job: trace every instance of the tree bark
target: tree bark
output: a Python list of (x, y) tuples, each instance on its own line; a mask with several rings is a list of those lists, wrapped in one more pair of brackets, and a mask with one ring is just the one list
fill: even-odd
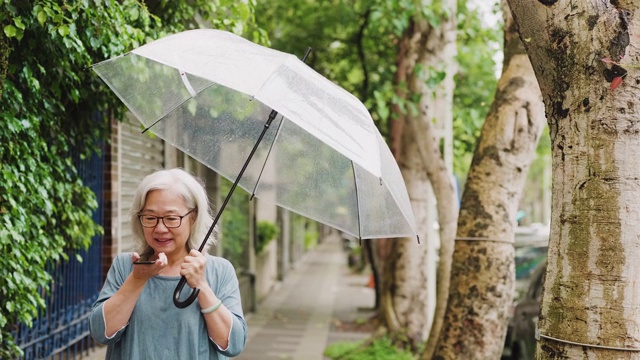
[(544, 110), (539, 88), (533, 70), (515, 30), (512, 18), (505, 16), (505, 53), (503, 69), (492, 107), (485, 121), (473, 159), (463, 195), (458, 223), (448, 303), (445, 316), (445, 322), (434, 357), (438, 359), (499, 359), (502, 351), (513, 299), (515, 279), (514, 252), (513, 246), (518, 206), (530, 164), (535, 154), (536, 145), (545, 125)]
[(606, 1), (552, 1), (508, 0), (541, 87), (550, 129), (552, 149), (552, 217), (548, 263), (539, 323), (540, 339), (537, 346), (536, 359), (640, 359), (640, 308), (637, 300), (640, 296), (637, 277), (640, 272), (640, 185), (640, 136), (639, 105), (640, 89), (640, 2), (630, 0)]
[[(441, 143), (432, 124), (434, 119), (441, 124), (453, 122), (453, 97), (455, 85), (454, 76), (458, 70), (455, 58), (457, 51), (457, 23), (456, 19), (457, 5), (456, 0), (447, 0), (443, 5), (449, 12), (449, 16), (441, 18), (439, 27), (429, 26), (426, 22), (422, 22), (425, 48), (419, 52), (417, 62), (424, 69), (431, 67), (437, 68), (443, 64), (448, 64), (442, 69), (446, 74), (444, 80), (434, 89), (429, 89), (425, 82), (415, 77), (409, 83), (409, 87), (412, 92), (421, 94), (420, 109), (420, 117), (410, 117), (407, 132), (412, 138), (418, 154), (422, 162), (435, 197), (438, 226), (439, 249), (432, 254), (430, 261), (437, 261), (436, 278), (436, 288), (427, 290), (436, 291), (433, 318), (429, 325), (428, 337), (421, 358), (430, 359), (434, 351), (443, 323), (449, 291), (451, 267), (459, 208), (456, 188), (452, 169), (448, 168), (440, 147)], [(432, 243), (435, 239), (426, 239)]]
[[(392, 148), (405, 179), (423, 244), (417, 244), (415, 239), (403, 239), (392, 242), (390, 261), (386, 266), (384, 282), (381, 313), (388, 329), (409, 339), (409, 345), (415, 349), (426, 339), (433, 322), (433, 309), (438, 307), (429, 300), (429, 292), (444, 293), (444, 297), (435, 298), (445, 307), (451, 255), (457, 215), (457, 200), (451, 172), (447, 167), (440, 151), (437, 135), (430, 123), (434, 118), (441, 122), (452, 122), (453, 76), (456, 70), (454, 59), (455, 55), (455, 15), (442, 19), (440, 27), (434, 28), (425, 19), (414, 19), (399, 44), (398, 69), (396, 74), (397, 96), (408, 100), (417, 94), (420, 98), (416, 112), (400, 108), (397, 104), (393, 107), (395, 118), (392, 127)], [(430, 195), (432, 187), (435, 194), (440, 230), (440, 257), (438, 277), (443, 276), (444, 281), (436, 281), (437, 289), (427, 286), (430, 274), (425, 264), (437, 255), (424, 243), (437, 241), (429, 236), (430, 231), (429, 214), (433, 205)], [(433, 90), (426, 86), (426, 78), (418, 69), (438, 68), (442, 64), (447, 64), (445, 79)], [(455, 1), (448, 1), (449, 14), (455, 14)]]

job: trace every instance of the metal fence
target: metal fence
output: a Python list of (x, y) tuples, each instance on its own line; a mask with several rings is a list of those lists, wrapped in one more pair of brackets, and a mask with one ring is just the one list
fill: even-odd
[[(23, 359), (73, 359), (82, 354), (87, 354), (94, 345), (89, 333), (89, 312), (101, 289), (103, 279), (102, 270), (102, 260), (103, 240), (102, 236), (95, 236), (89, 250), (79, 252), (83, 262), (76, 260), (76, 253), (69, 253), (69, 260), (50, 264), (48, 271), (52, 276), (53, 280), (50, 291), (45, 300), (47, 307), (39, 313), (31, 328), (21, 324), (15, 334), (15, 340), (24, 352)], [(91, 158), (75, 162), (83, 182), (97, 195), (98, 207), (94, 213), (94, 221), (103, 225), (103, 209), (104, 161), (102, 157), (96, 155)]]

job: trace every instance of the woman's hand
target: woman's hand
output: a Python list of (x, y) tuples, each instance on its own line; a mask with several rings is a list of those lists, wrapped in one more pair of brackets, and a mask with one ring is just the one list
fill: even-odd
[[(108, 339), (113, 336), (127, 325), (140, 295), (144, 288), (148, 279), (160, 273), (168, 264), (167, 256), (163, 253), (159, 253), (156, 261), (152, 264), (141, 264), (133, 265), (133, 269), (119, 289), (109, 299), (104, 302), (103, 310), (103, 314), (105, 321), (105, 334)], [(140, 258), (139, 253), (134, 253), (131, 257), (132, 262), (137, 262)]]
[(158, 275), (168, 264), (168, 260), (166, 256), (163, 252), (159, 253), (156, 261), (152, 264), (135, 264), (135, 262), (140, 259), (140, 255), (135, 251), (132, 256), (132, 262), (134, 263), (133, 269), (132, 276), (137, 279), (145, 280), (145, 281), (154, 276)]
[(194, 249), (185, 257), (181, 266), (180, 275), (185, 277), (189, 286), (192, 288), (201, 288), (208, 287), (208, 284), (206, 280), (206, 257), (200, 252)]

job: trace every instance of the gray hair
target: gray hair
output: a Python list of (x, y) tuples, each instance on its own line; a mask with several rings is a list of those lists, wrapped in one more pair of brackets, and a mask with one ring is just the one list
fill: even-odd
[[(159, 170), (146, 176), (139, 184), (134, 196), (131, 211), (131, 226), (135, 241), (139, 246), (140, 255), (152, 255), (153, 249), (145, 242), (143, 228), (137, 217), (145, 204), (148, 193), (154, 190), (169, 190), (174, 191), (183, 198), (189, 209), (195, 209), (196, 219), (193, 224), (186, 246), (188, 252), (192, 249), (198, 249), (213, 221), (210, 211), (209, 201), (202, 182), (194, 176), (181, 168)], [(216, 226), (203, 249), (204, 253), (208, 252), (210, 246), (218, 242), (218, 226)]]

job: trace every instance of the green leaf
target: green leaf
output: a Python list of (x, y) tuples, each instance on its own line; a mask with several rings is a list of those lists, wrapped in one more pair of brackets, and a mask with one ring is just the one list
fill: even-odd
[(17, 33), (17, 28), (12, 25), (6, 25), (4, 28), (4, 32), (7, 37), (11, 38), (16, 37)]
[(16, 17), (15, 19), (14, 17), (14, 23), (16, 26), (18, 28), (22, 30), (26, 29), (25, 28), (25, 26), (21, 18), (20, 17)]
[(129, 12), (130, 21), (135, 21), (139, 18), (140, 14), (138, 8), (133, 7)]
[(57, 30), (60, 35), (64, 37), (68, 36), (70, 32), (69, 29), (70, 28), (66, 25), (61, 25), (63, 26), (59, 26)]

